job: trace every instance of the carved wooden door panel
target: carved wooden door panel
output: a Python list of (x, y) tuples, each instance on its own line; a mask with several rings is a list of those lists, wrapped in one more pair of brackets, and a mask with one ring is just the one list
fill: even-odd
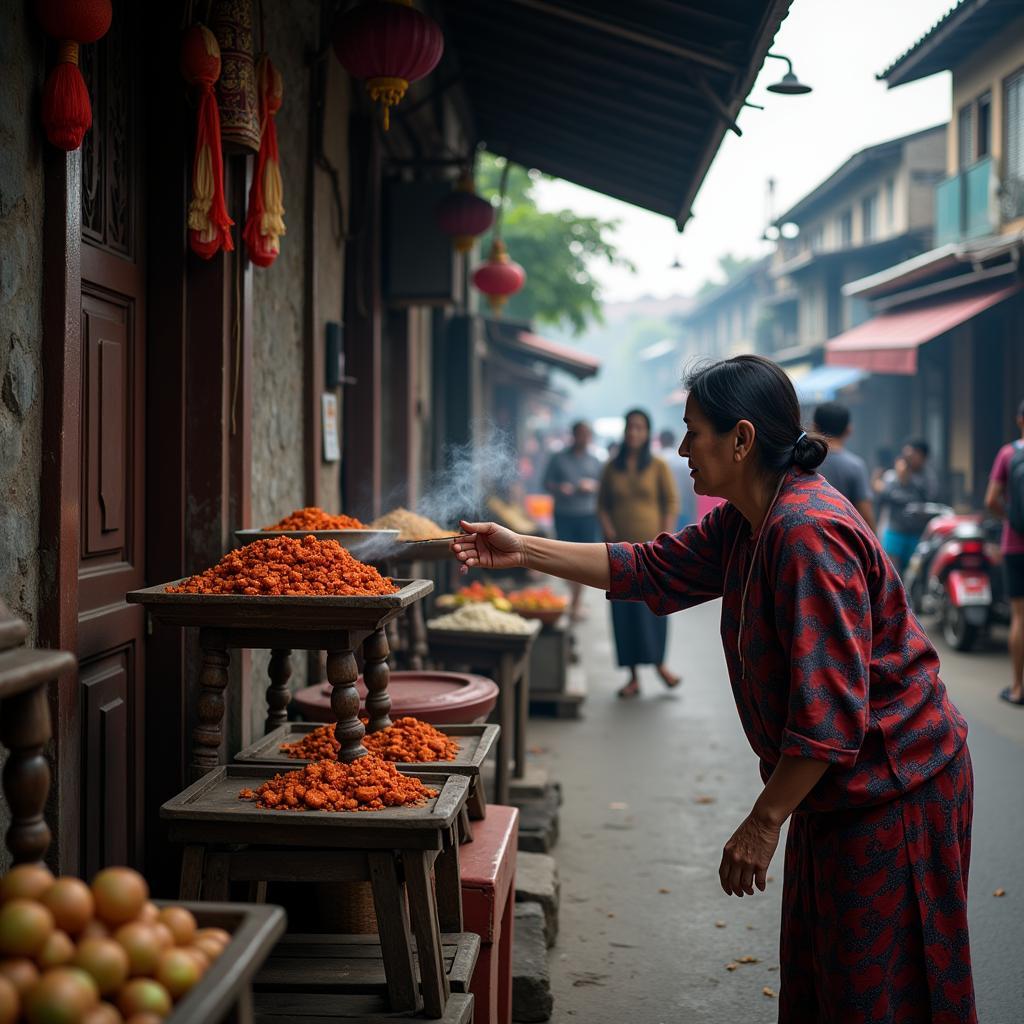
[(82, 48), (82, 68), (91, 94), (94, 121), (82, 147), (81, 450), (79, 617), (81, 789), (81, 872), (87, 878), (103, 865), (142, 862), (144, 620), (141, 609), (125, 604), (124, 592), (144, 585), (144, 405), (145, 299), (142, 104), (136, 3), (115, 1), (111, 32), (97, 45)]

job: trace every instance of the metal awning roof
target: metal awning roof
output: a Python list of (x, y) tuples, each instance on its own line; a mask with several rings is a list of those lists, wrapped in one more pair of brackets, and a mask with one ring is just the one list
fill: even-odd
[(475, 122), (475, 135), (492, 153), (672, 218), (681, 229), (691, 214), (691, 206), (730, 122), (734, 122), (792, 0), (719, 0), (714, 6), (691, 0), (634, 0), (628, 5), (608, 0), (440, 0), (450, 66), (458, 72)]
[(525, 324), (512, 321), (486, 319), (485, 324), (486, 336), (489, 344), (501, 350), (503, 354), (531, 363), (541, 363), (548, 367), (561, 370), (581, 380), (597, 375), (601, 367), (601, 360), (595, 356), (572, 346), (550, 340), (534, 333)]
[(825, 343), (825, 360), (827, 365), (856, 367), (869, 372), (913, 376), (917, 371), (917, 348), (1020, 292), (1020, 285), (1007, 286), (992, 288), (969, 295), (924, 302), (879, 315)]

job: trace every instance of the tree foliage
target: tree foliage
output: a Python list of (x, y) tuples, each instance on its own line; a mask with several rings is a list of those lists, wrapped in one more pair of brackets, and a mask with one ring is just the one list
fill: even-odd
[(737, 257), (730, 253), (727, 253), (718, 258), (718, 271), (724, 280), (707, 280), (698, 288), (697, 297), (702, 297), (716, 290), (731, 281), (756, 261), (755, 257)]
[[(618, 222), (580, 216), (570, 210), (544, 211), (538, 209), (532, 192), (537, 175), (518, 165), (512, 165), (509, 171), (505, 197), (502, 233), (511, 257), (523, 266), (528, 275), (525, 289), (511, 298), (506, 308), (508, 317), (557, 325), (567, 325), (575, 335), (581, 334), (589, 322), (603, 320), (600, 287), (588, 269), (595, 260), (633, 269), (632, 264), (620, 254), (610, 237)], [(477, 193), (497, 203), (504, 160), (485, 153), (481, 157), (476, 170)], [(485, 236), (480, 244), (485, 255), (490, 243), (490, 236)]]

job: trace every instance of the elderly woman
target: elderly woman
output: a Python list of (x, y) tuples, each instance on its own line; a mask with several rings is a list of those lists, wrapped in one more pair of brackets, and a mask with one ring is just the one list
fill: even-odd
[(911, 612), (899, 577), (874, 536), (848, 501), (814, 471), (828, 452), (824, 440), (802, 432), (796, 395), (784, 371), (766, 359), (743, 356), (707, 366), (690, 377), (681, 455), (688, 458), (696, 491), (727, 499), (698, 525), (642, 543), (576, 545), (519, 536), (490, 523), (466, 524), (452, 547), (465, 566), (526, 566), (605, 589), (613, 600), (643, 601), (660, 615), (722, 597), (721, 635), (740, 721), (760, 762), (764, 789), (725, 846), (719, 870), (723, 891), (739, 896), (763, 889), (784, 821), (790, 820), (784, 872), (779, 1020), (788, 1024), (976, 1023), (966, 910), (973, 785), (965, 722), (946, 694), (936, 653)]

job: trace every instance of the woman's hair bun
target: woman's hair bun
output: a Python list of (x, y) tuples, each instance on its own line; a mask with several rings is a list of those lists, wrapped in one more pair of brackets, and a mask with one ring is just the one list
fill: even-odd
[(824, 437), (818, 434), (805, 433), (795, 445), (793, 455), (793, 463), (800, 468), (809, 471), (815, 470), (825, 459), (829, 450), (828, 444)]

